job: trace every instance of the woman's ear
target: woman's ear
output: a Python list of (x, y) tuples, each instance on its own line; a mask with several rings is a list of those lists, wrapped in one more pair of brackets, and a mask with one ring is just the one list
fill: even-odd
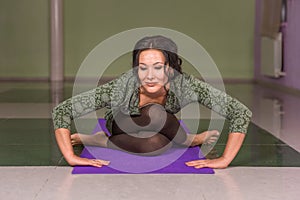
[(139, 81), (138, 71), (138, 67), (135, 67), (131, 70), (133, 70), (133, 74)]
[(168, 75), (171, 80), (174, 76), (174, 69), (173, 68), (169, 66), (168, 69)]

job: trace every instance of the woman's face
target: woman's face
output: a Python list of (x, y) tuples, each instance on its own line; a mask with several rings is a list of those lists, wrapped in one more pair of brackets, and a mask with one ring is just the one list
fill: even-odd
[[(153, 93), (153, 94), (161, 91), (168, 80), (168, 78), (166, 75), (164, 70), (165, 58), (162, 52), (158, 50), (152, 49), (148, 49), (150, 50), (145, 50), (140, 53), (139, 57), (138, 76), (142, 85), (142, 88), (148, 93)], [(167, 71), (168, 69), (168, 65), (166, 69)]]

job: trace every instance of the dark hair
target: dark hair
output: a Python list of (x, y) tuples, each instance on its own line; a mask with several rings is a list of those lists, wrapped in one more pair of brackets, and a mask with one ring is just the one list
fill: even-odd
[(178, 75), (178, 73), (182, 74), (182, 69), (181, 67), (182, 61), (177, 54), (177, 45), (170, 39), (166, 37), (159, 35), (155, 35), (157, 36), (148, 36), (141, 39), (137, 42), (134, 48), (133, 53), (133, 59), (132, 66), (133, 68), (138, 66), (139, 64), (139, 57), (141, 52), (145, 50), (151, 49), (155, 49), (160, 50), (163, 54), (165, 58), (165, 65), (168, 65), (167, 64), (174, 69), (174, 74), (170, 77), (168, 78), (172, 79)]

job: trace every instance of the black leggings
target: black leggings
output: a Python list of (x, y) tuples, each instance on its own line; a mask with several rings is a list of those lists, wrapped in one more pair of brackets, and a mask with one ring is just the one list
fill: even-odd
[(172, 142), (177, 144), (181, 144), (186, 141), (187, 134), (184, 130), (180, 125), (177, 118), (172, 114), (168, 113), (161, 105), (157, 104), (149, 104), (141, 108), (141, 115), (135, 116), (131, 116), (124, 114), (120, 111), (115, 117), (112, 126), (112, 134), (109, 138), (108, 145), (109, 148), (117, 149), (129, 152), (130, 153), (148, 155), (158, 155), (164, 152), (172, 146)]

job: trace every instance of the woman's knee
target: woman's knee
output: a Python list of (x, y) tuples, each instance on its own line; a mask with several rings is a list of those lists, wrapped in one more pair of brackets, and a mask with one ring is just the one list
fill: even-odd
[(148, 156), (153, 156), (161, 154), (167, 150), (172, 147), (172, 143), (168, 138), (158, 133), (157, 134), (147, 137), (141, 137), (141, 135), (140, 134), (136, 134), (136, 136), (124, 134), (112, 136), (109, 141), (108, 146), (110, 148), (121, 150), (130, 153)]
[(139, 152), (144, 154), (147, 155), (157, 155), (161, 154), (170, 148), (171, 148), (172, 144), (172, 142), (167, 138), (159, 133), (151, 137), (144, 139), (146, 140), (145, 145), (139, 146)]

